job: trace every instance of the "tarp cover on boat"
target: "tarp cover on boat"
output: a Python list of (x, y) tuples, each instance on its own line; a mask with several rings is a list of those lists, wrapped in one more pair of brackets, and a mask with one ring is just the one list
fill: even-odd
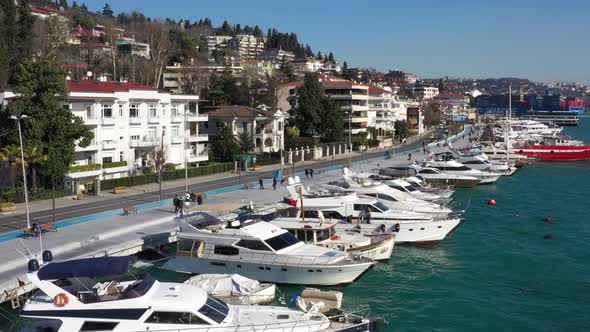
[(55, 263), (51, 263), (43, 267), (38, 271), (37, 275), (40, 280), (67, 279), (67, 278), (84, 277), (110, 276), (124, 274), (135, 260), (135, 258), (130, 256), (126, 256), (122, 257), (104, 257), (72, 260), (64, 262)]
[(258, 281), (247, 278), (237, 274), (201, 274), (193, 277), (185, 282), (185, 283), (200, 287), (213, 296), (236, 296), (249, 295), (261, 289)]

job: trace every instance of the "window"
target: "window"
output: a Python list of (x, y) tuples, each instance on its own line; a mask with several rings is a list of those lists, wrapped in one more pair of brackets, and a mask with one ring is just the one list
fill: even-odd
[(282, 130), (282, 122), (278, 122), (277, 125), (278, 123), (278, 131), (281, 132), (282, 132), (283, 128)]
[(102, 163), (111, 163), (113, 162), (113, 158), (110, 156), (108, 157), (103, 157), (102, 159)]
[(229, 310), (228, 306), (224, 303), (212, 297), (208, 297), (208, 298), (204, 306), (198, 310), (201, 314), (214, 321), (217, 323), (221, 323), (227, 316)]
[(132, 140), (139, 140), (140, 138), (140, 136), (138, 135), (133, 135), (129, 138)]
[(155, 311), (148, 317), (144, 323), (169, 324), (176, 324), (199, 325), (209, 325), (207, 322), (196, 315), (190, 312), (175, 312)]
[(119, 118), (123, 118), (124, 117), (123, 114), (123, 105), (121, 104), (119, 104)]
[(115, 329), (115, 328), (118, 324), (118, 322), (100, 322), (86, 321), (86, 323), (85, 321), (80, 329), (80, 331), (111, 331)]
[(156, 137), (156, 127), (154, 126), (150, 126), (152, 127), (148, 127), (148, 137), (152, 140), (154, 140)]
[(154, 118), (158, 117), (157, 116), (157, 104), (148, 104), (148, 109), (149, 117)]
[(214, 254), (232, 256), (239, 255), (239, 249), (234, 247), (228, 246), (218, 246), (216, 245), (214, 249)]
[(244, 248), (252, 250), (265, 251), (271, 251), (262, 241), (256, 240), (240, 240), (236, 245)]
[(101, 106), (103, 119), (104, 118), (111, 118), (113, 117), (112, 108), (112, 104), (102, 104)]
[(130, 115), (131, 118), (135, 118), (139, 117), (139, 104), (131, 104), (130, 107), (129, 111)]
[(171, 127), (171, 133), (172, 137), (180, 137), (179, 132), (179, 126), (175, 125)]
[(181, 115), (180, 113), (179, 104), (173, 104), (175, 103), (171, 104), (171, 112), (173, 117), (179, 116)]
[(318, 218), (318, 211), (308, 210), (304, 210), (304, 217), (307, 218)]
[(243, 132), (247, 132), (248, 130), (248, 123), (246, 122), (242, 122), (242, 130)]
[(119, 161), (121, 161), (121, 162), (125, 160), (125, 156), (123, 151), (121, 151), (119, 157)]
[(344, 216), (338, 212), (336, 211), (322, 211), (324, 218), (329, 219), (344, 219)]
[(300, 242), (297, 238), (292, 235), (291, 233), (286, 232), (284, 233), (279, 235), (272, 238), (270, 238), (264, 241), (274, 250), (277, 251), (288, 247)]

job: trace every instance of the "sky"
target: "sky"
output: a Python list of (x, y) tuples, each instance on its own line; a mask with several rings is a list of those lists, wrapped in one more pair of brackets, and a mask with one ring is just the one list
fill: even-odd
[[(587, 38), (590, 28), (590, 1), (586, 0), (423, 0), (419, 1), (399, 0), (301, 0), (297, 1), (253, 0), (111, 0), (110, 3), (116, 13), (136, 10), (150, 17), (197, 20), (208, 16), (217, 27), (226, 19), (230, 24), (259, 25), (265, 33), (268, 28), (276, 28), (283, 32), (296, 32), (300, 42), (308, 43), (315, 52), (319, 50), (324, 54), (332, 50), (339, 61), (347, 60), (349, 67), (370, 67), (381, 71), (402, 70), (427, 78), (448, 76), (469, 78), (516, 77), (546, 82), (577, 82), (590, 84), (590, 44)], [(92, 10), (100, 10), (106, 0), (80, 0)]]

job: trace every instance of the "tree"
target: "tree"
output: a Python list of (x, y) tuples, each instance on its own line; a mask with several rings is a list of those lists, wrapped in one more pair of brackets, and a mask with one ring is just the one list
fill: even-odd
[(114, 13), (112, 9), (110, 4), (109, 3), (105, 3), (105, 4), (102, 11), (102, 15), (109, 16), (109, 17), (113, 17)]
[(443, 93), (446, 92), (446, 88), (445, 86), (442, 78), (441, 77), (438, 83), (438, 85), (439, 93)]
[(211, 148), (212, 159), (216, 161), (222, 162), (226, 162), (233, 161), (235, 157), (239, 152), (240, 148), (231, 130), (230, 126), (224, 125), (220, 130), (219, 134), (214, 138)]
[[(60, 8), (67, 9), (69, 8), (67, 0), (59, 0), (58, 3), (58, 5)], [(75, 1), (74, 2), (75, 4)], [(77, 7), (77, 4), (76, 5)]]
[(429, 127), (440, 124), (441, 120), (441, 113), (440, 108), (435, 104), (431, 104), (429, 103), (424, 106), (424, 124)]
[(400, 141), (409, 136), (409, 127), (407, 122), (398, 120), (394, 122), (395, 134), (396, 138), (400, 140)]
[(327, 60), (329, 62), (333, 62), (331, 63), (335, 62), (334, 56), (332, 52), (329, 52), (329, 54)]
[(15, 144), (11, 144), (4, 147), (0, 150), (0, 160), (6, 164), (10, 170), (11, 184), (11, 188), (15, 189), (16, 185), (16, 181), (18, 169), (22, 162), (21, 155), (21, 151), (19, 146)]
[[(45, 59), (25, 59), (16, 67), (14, 91), (17, 96), (9, 105), (6, 112), (0, 112), (0, 132), (10, 129), (14, 126), (14, 122), (8, 118), (12, 115), (27, 114), (28, 118), (22, 122), (23, 128), (23, 140), (29, 145), (37, 145), (45, 147), (43, 154), (48, 155), (46, 164), (43, 169), (45, 174), (57, 177), (62, 176), (75, 159), (75, 151), (76, 141), (80, 147), (88, 146), (94, 136), (80, 117), (74, 116), (72, 112), (62, 106), (67, 96), (66, 75), (64, 71), (52, 61)], [(0, 137), (0, 145), (18, 143), (18, 134), (13, 134)]]
[(166, 151), (166, 146), (162, 145), (158, 146), (157, 146), (151, 150), (150, 149), (149, 155), (150, 161), (153, 163), (155, 171), (158, 173), (158, 181), (161, 181), (161, 174), (163, 170), (166, 163), (167, 154)]
[(316, 74), (307, 73), (304, 78), (304, 83), (299, 92), (299, 104), (300, 104), (295, 117), (295, 122), (300, 131), (303, 136), (313, 137), (319, 134), (318, 129), (318, 125), (320, 121), (320, 113), (322, 108), (323, 90)]
[[(22, 59), (28, 58), (32, 53), (32, 43), (33, 35), (32, 31), (34, 22), (35, 20), (31, 12), (31, 0), (22, 0), (17, 8), (17, 28), (16, 41), (13, 60), (13, 66)], [(11, 79), (12, 83), (13, 79)]]
[(247, 153), (253, 151), (255, 147), (254, 142), (254, 138), (252, 132), (244, 131), (238, 134), (237, 142), (239, 147), (240, 153)]
[(0, 89), (2, 90), (7, 87), (11, 69), (10, 71), (12, 60), (14, 55), (13, 51), (16, 43), (15, 38), (17, 32), (16, 17), (16, 6), (14, 1), (6, 0), (2, 0), (0, 3)]
[(296, 77), (293, 68), (284, 58), (280, 66), (280, 73), (283, 75), (287, 82), (292, 82), (296, 80)]
[(150, 47), (150, 58), (153, 68), (153, 82), (152, 86), (158, 88), (160, 87), (160, 80), (162, 76), (162, 72), (171, 51), (172, 45), (169, 39), (169, 35), (165, 30), (163, 25), (159, 23), (154, 23), (149, 26), (148, 31), (147, 40)]
[(31, 187), (33, 191), (37, 189), (37, 168), (49, 158), (44, 152), (42, 146), (37, 144), (30, 144), (25, 146), (24, 153), (25, 161), (31, 171)]
[(342, 112), (331, 98), (324, 96), (321, 101), (322, 108), (319, 116), (320, 120), (318, 126), (321, 142), (337, 142), (342, 139), (343, 129), (343, 119)]

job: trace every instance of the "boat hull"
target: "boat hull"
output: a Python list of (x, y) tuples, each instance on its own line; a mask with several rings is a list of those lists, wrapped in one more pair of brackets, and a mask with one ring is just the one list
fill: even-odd
[(476, 186), (480, 183), (480, 179), (457, 179), (435, 178), (424, 178), (424, 181), (430, 184), (437, 185), (442, 185), (446, 186), (451, 185), (457, 188), (472, 188)]
[(293, 265), (273, 264), (272, 260), (267, 263), (250, 263), (243, 261), (237, 261), (208, 258), (202, 258), (178, 255), (168, 260), (161, 268), (178, 272), (195, 274), (210, 273), (232, 274), (237, 273), (248, 278), (257, 280), (263, 282), (269, 282), (283, 284), (310, 285), (319, 286), (332, 286), (352, 283), (375, 264), (375, 262), (371, 262), (352, 264), (336, 264), (327, 266), (319, 264), (311, 265)]
[(532, 146), (521, 149), (515, 149), (514, 153), (525, 155), (528, 157), (532, 157), (536, 158), (540, 161), (577, 161), (590, 159), (590, 146)]

